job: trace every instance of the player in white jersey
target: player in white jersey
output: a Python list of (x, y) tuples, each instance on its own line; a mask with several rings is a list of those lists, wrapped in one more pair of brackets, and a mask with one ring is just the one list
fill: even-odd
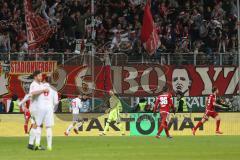
[[(43, 124), (45, 124), (46, 129), (47, 143), (47, 149), (51, 151), (52, 149), (52, 128), (54, 125), (54, 109), (58, 104), (58, 95), (55, 89), (48, 84), (50, 83), (45, 82), (41, 85), (43, 85), (43, 87), (48, 89), (48, 92), (44, 92), (42, 95), (41, 93), (38, 100), (37, 111), (38, 111), (36, 117), (36, 123), (38, 127), (42, 125)], [(36, 138), (36, 146), (40, 146), (41, 130), (40, 131), (40, 139)]]
[(80, 112), (80, 108), (84, 107), (83, 106), (82, 99), (81, 101), (82, 96), (80, 94), (78, 97), (74, 98), (71, 102), (70, 112), (72, 112), (73, 119), (72, 121), (74, 122), (72, 122), (64, 133), (67, 137), (68, 136), (72, 128), (74, 128), (74, 131), (77, 135), (78, 133), (78, 128), (82, 126), (83, 122), (84, 122), (82, 118), (81, 119), (79, 114)]
[(33, 76), (34, 80), (31, 84), (30, 87), (29, 93), (31, 98), (30, 103), (30, 104), (29, 108), (32, 120), (33, 120), (33, 124), (29, 134), (29, 142), (28, 149), (33, 149), (31, 150), (38, 149), (43, 149), (39, 146), (34, 147), (34, 141), (36, 138), (36, 142), (38, 140), (39, 136), (39, 129), (41, 132), (41, 126), (37, 126), (37, 125), (35, 122), (37, 116), (38, 100), (40, 95), (44, 93), (48, 93), (49, 91), (48, 89), (43, 87), (42, 82), (42, 75), (41, 71), (35, 71), (32, 76)]

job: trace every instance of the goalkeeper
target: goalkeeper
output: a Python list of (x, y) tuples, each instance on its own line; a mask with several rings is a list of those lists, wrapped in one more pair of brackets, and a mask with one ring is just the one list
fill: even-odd
[(116, 123), (121, 132), (122, 135), (125, 135), (123, 128), (123, 123), (121, 121), (120, 113), (122, 110), (122, 106), (121, 102), (117, 96), (116, 96), (112, 90), (110, 90), (109, 93), (110, 96), (109, 101), (110, 108), (105, 111), (105, 113), (109, 113), (107, 122), (106, 123), (103, 133), (100, 134), (100, 136), (102, 136), (106, 135), (106, 133), (109, 129), (110, 123)]

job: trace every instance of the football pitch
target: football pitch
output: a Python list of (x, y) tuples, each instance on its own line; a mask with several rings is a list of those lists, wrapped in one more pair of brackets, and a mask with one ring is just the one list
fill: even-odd
[[(238, 160), (240, 157), (240, 136), (177, 136), (170, 140), (164, 137), (157, 139), (153, 137), (54, 137), (53, 142), (53, 151), (32, 151), (27, 149), (26, 146), (28, 138), (26, 137), (0, 137), (0, 160), (73, 160), (144, 160), (158, 160), (162, 159), (167, 160), (219, 160)], [(42, 141), (43, 146), (47, 145), (43, 136)]]

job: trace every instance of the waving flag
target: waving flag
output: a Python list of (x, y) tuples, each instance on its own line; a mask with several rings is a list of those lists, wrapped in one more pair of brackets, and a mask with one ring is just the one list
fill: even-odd
[(141, 42), (142, 42), (145, 49), (149, 55), (150, 55), (154, 54), (159, 47), (160, 45), (160, 41), (158, 35), (156, 31), (156, 27), (155, 27), (151, 12), (150, 5), (150, 0), (148, 0), (146, 4), (144, 12), (143, 23), (141, 33)]
[(32, 9), (32, 5), (31, 0), (24, 0), (24, 4), (25, 18), (27, 32), (28, 48), (30, 50), (36, 49), (37, 48), (42, 44), (46, 42), (52, 35), (54, 33), (54, 29), (50, 27), (46, 20), (41, 17), (38, 15), (36, 15)]

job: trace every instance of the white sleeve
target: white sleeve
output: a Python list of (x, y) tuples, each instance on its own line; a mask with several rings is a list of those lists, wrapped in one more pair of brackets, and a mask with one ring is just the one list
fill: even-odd
[(79, 101), (78, 107), (80, 110), (83, 106), (82, 101), (80, 99)]
[[(42, 90), (42, 88), (37, 85), (35, 84), (37, 83), (32, 83), (30, 86), (29, 93), (31, 94), (33, 92)], [(46, 88), (45, 86), (44, 88)]]
[(37, 91), (37, 88), (34, 84), (33, 82), (30, 86), (29, 93), (31, 93), (35, 91), (36, 89)]
[(57, 92), (53, 90), (53, 102), (54, 106), (57, 106), (59, 104), (58, 97), (58, 93)]
[(22, 105), (28, 101), (29, 99), (30, 101), (31, 95), (32, 94), (29, 94), (25, 95), (25, 97), (19, 102), (19, 106), (22, 107)]

